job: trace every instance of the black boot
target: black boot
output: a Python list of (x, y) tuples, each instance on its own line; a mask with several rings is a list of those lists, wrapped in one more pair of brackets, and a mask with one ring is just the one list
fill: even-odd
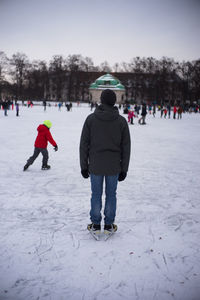
[(96, 232), (100, 232), (101, 230), (101, 225), (100, 224), (96, 224), (92, 223), (93, 224), (89, 224), (87, 227), (88, 230), (91, 231)]
[(106, 234), (110, 232), (113, 233), (111, 232), (116, 232), (117, 230), (117, 225), (115, 224), (108, 224), (110, 225), (105, 224), (104, 227), (104, 233)]

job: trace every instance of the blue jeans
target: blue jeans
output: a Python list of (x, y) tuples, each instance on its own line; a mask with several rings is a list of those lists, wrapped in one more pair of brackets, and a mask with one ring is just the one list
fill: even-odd
[(99, 175), (90, 174), (91, 186), (92, 193), (91, 200), (91, 208), (90, 215), (92, 223), (96, 224), (100, 224), (102, 218), (101, 214), (102, 204), (103, 182), (105, 176), (105, 195), (106, 193), (105, 203), (104, 216), (105, 214), (104, 223), (107, 225), (112, 224), (114, 221), (116, 213), (116, 193), (118, 181), (118, 174), (113, 176), (109, 176)]

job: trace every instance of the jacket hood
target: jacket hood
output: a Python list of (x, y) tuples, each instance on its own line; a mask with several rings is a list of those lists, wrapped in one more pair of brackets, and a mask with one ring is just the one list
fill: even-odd
[(38, 132), (42, 132), (48, 130), (49, 130), (49, 128), (43, 124), (42, 124), (38, 126), (37, 130)]
[(95, 109), (94, 114), (96, 118), (105, 121), (111, 121), (116, 120), (119, 116), (119, 112), (117, 107), (115, 105), (114, 107), (104, 104), (102, 104)]

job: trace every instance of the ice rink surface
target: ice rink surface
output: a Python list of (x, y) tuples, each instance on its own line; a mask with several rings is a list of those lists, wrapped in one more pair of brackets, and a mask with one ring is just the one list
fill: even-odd
[[(90, 198), (90, 181), (82, 178), (80, 174), (79, 157), (79, 141), (84, 120), (91, 111), (87, 105), (75, 106), (70, 113), (63, 107), (60, 112), (57, 107), (48, 107), (45, 113), (41, 105), (30, 108), (20, 106), (20, 117), (15, 117), (15, 111), (9, 111), (7, 117), (0, 111), (0, 244), (0, 300), (7, 300), (171, 300), (200, 300), (200, 294), (200, 114), (184, 114), (182, 120), (161, 119), (158, 112), (155, 117), (147, 115), (147, 126), (137, 125), (137, 119), (134, 120), (135, 125), (130, 125), (132, 151), (128, 176), (124, 182), (119, 183), (117, 196), (118, 202), (116, 221), (118, 232), (107, 241), (95, 241), (85, 228), (89, 222)], [(41, 155), (27, 171), (23, 173), (23, 166), (32, 154), (38, 126), (46, 119), (52, 120), (51, 132), (60, 149), (56, 153), (49, 143), (49, 150), (51, 170), (41, 171)]]

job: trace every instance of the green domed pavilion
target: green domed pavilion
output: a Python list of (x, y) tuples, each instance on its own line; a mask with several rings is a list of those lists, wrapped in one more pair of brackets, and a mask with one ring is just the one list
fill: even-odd
[(90, 85), (89, 90), (92, 103), (93, 102), (99, 102), (100, 100), (100, 96), (103, 90), (105, 89), (109, 89), (113, 90), (116, 94), (117, 99), (117, 103), (119, 104), (124, 102), (125, 90), (125, 88), (118, 79), (110, 74), (106, 74), (98, 78)]

